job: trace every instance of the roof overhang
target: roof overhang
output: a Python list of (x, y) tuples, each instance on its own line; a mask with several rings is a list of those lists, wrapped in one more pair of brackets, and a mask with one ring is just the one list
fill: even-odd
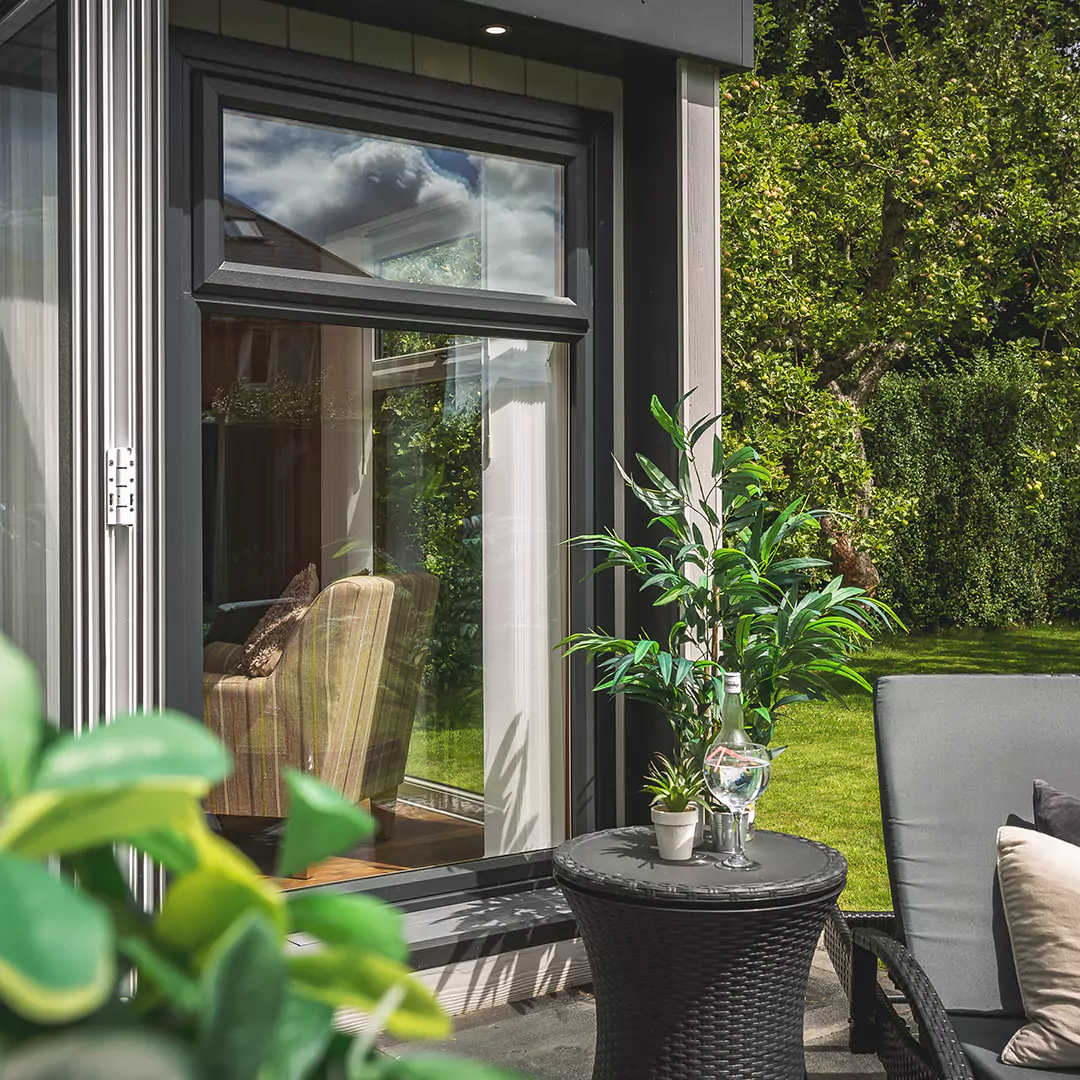
[(514, 17), (539, 20), (607, 36), (622, 41), (712, 62), (726, 68), (748, 68), (753, 66), (753, 0), (473, 0), (473, 2), (501, 12), (512, 27)]
[[(754, 26), (754, 0), (289, 0), (290, 5), (436, 38), (578, 68), (631, 78), (642, 51), (703, 60), (729, 72), (753, 68)], [(510, 32), (498, 37), (484, 33), (485, 24), (504, 23)]]

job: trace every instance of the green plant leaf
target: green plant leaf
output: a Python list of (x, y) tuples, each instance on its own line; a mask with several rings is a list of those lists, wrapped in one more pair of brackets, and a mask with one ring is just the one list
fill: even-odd
[(339, 852), (372, 835), (374, 831), (374, 825), (369, 815), (327, 785), (307, 774), (294, 769), (285, 769), (284, 773), (289, 793), (289, 816), (282, 845), (278, 856), (276, 872), (279, 876), (287, 876)]
[(202, 1080), (183, 1046), (160, 1034), (123, 1028), (114, 1030), (88, 1028), (59, 1032), (40, 1037), (5, 1053), (0, 1065), (0, 1080), (151, 1080)]
[(654, 395), (650, 403), (650, 410), (653, 416), (664, 430), (671, 438), (676, 447), (683, 448), (687, 445), (685, 434), (678, 422), (669, 414), (660, 401), (658, 397)]
[(649, 459), (640, 453), (634, 456), (643, 470), (656, 487), (658, 491), (667, 496), (675, 502), (681, 502), (683, 496), (678, 487)]
[(261, 887), (268, 888), (256, 866), (233, 845), (218, 834), (210, 831), (204, 813), (199, 805), (192, 800), (182, 813), (164, 828), (145, 833), (138, 833), (129, 839), (132, 844), (176, 875), (185, 874), (198, 867), (213, 867), (246, 881), (259, 882)]
[(32, 792), (14, 801), (0, 824), (0, 847), (33, 858), (53, 854), (63, 855), (129, 839), (144, 829), (165, 826), (183, 814), (193, 801), (191, 791), (186, 786), (177, 791), (157, 786), (150, 788), (134, 787), (109, 791), (58, 791)]
[(275, 1031), (286, 996), (287, 971), (280, 938), (274, 926), (259, 912), (251, 911), (240, 917), (210, 950), (201, 981), (202, 1006), (198, 1020), (198, 1039), (206, 1080), (254, 1080), (261, 1064), (273, 1044)]
[(162, 907), (155, 921), (155, 932), (159, 941), (178, 955), (199, 955), (225, 934), (235, 921), (250, 913), (260, 913), (277, 932), (279, 941), (283, 940), (285, 929), (284, 906), (276, 889), (253, 873), (249, 876), (218, 866), (202, 866), (176, 880), (167, 891)]
[(68, 1022), (85, 1016), (103, 1004), (113, 989), (115, 977), (114, 937), (111, 924), (103, 905), (73, 890), (71, 886), (39, 864), (0, 851), (0, 961), (0, 997), (17, 1014), (33, 1021), (48, 1023)]
[(90, 849), (64, 858), (61, 865), (65, 872), (77, 874), (80, 890), (99, 901), (109, 910), (117, 933), (138, 932), (149, 923), (148, 917), (137, 905), (129, 885), (118, 865), (114, 848), (110, 845)]
[(63, 854), (131, 838), (138, 832), (158, 830), (187, 813), (188, 807), (229, 770), (229, 758), (220, 743), (205, 728), (178, 714), (124, 716), (79, 738), (61, 737), (46, 750), (30, 791), (10, 805), (0, 828), (0, 846), (30, 856)]
[(404, 986), (405, 998), (388, 1020), (387, 1030), (403, 1038), (435, 1039), (445, 1037), (450, 1031), (450, 1022), (430, 992), (415, 979), (404, 964), (371, 952), (339, 947), (328, 947), (317, 952), (302, 950), (288, 959), (295, 990), (315, 999), (332, 1005), (349, 1006), (368, 1012), (374, 1010), (386, 992), (396, 986)]
[(259, 1074), (259, 1080), (305, 1080), (323, 1057), (334, 1033), (333, 1026), (334, 1009), (332, 1005), (290, 992), (286, 999), (275, 1028), (272, 1045)]
[(370, 1064), (363, 1074), (364, 1080), (436, 1080), (526, 1080), (521, 1074), (463, 1059), (437, 1054), (416, 1054), (398, 1058), (388, 1057)]
[(657, 654), (657, 662), (662, 680), (666, 684), (671, 681), (672, 669), (672, 657), (670, 653), (662, 652)]
[(36, 671), (30, 660), (7, 639), (0, 635), (0, 689), (3, 695), (3, 704), (0, 708), (0, 803), (15, 795), (19, 795), (28, 788), (33, 763), (41, 741), (43, 726), (40, 690)]
[(118, 941), (118, 951), (136, 967), (139, 975), (138, 995), (141, 1001), (150, 985), (159, 996), (167, 999), (186, 1013), (197, 1013), (200, 1007), (200, 992), (198, 983), (170, 960), (161, 954), (149, 941), (142, 937), (131, 936), (122, 938)]
[(134, 785), (147, 788), (159, 785), (173, 790), (186, 786), (193, 796), (200, 796), (231, 770), (229, 756), (218, 739), (200, 724), (178, 713), (166, 712), (123, 716), (78, 738), (68, 737), (55, 742), (44, 754), (32, 791), (88, 791), (119, 788)]
[(140, 851), (153, 859), (173, 874), (182, 874), (187, 873), (199, 866), (199, 855), (194, 843), (177, 827), (175, 822), (171, 822), (163, 828), (145, 832), (141, 830), (129, 837), (129, 842)]
[(394, 959), (404, 961), (408, 959), (408, 949), (403, 936), (403, 917), (394, 907), (372, 897), (357, 895), (322, 893), (301, 893), (290, 896), (285, 907), (291, 929), (312, 934), (327, 944), (368, 948)]

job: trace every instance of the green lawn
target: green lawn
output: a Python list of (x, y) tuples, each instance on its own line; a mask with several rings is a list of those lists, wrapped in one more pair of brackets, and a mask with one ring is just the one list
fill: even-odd
[(407, 774), (479, 794), (483, 792), (483, 728), (475, 725), (452, 728), (433, 725), (429, 727), (421, 722), (413, 728), (406, 768)]
[[(771, 784), (759, 807), (758, 822), (764, 827), (796, 833), (828, 843), (843, 852), (849, 861), (848, 883), (840, 904), (850, 910), (883, 910), (892, 908), (885, 864), (878, 797), (871, 695), (862, 692), (851, 695), (846, 704), (808, 704), (795, 707), (778, 731), (775, 742), (791, 746), (774, 764)], [(982, 672), (987, 673), (1071, 672), (1080, 670), (1080, 627), (1070, 626), (983, 632), (967, 631), (888, 639), (862, 655), (856, 666), (870, 682), (886, 674)]]

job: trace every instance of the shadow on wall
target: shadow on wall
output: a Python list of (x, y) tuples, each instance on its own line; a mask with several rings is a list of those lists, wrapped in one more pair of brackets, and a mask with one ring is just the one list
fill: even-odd
[(534, 786), (529, 779), (528, 734), (524, 719), (520, 714), (516, 714), (502, 734), (496, 751), (485, 763), (484, 793), (485, 811), (485, 849), (488, 854), (499, 854), (519, 852), (538, 846), (534, 840), (539, 824), (539, 815), (535, 813), (527, 816), (522, 813), (522, 796)]

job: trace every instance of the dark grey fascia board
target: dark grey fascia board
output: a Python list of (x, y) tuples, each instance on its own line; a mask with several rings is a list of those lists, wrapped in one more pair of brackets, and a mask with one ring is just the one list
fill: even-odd
[[(361, 11), (356, 0), (291, 0), (292, 5), (366, 23), (580, 69), (627, 78), (632, 77), (640, 50), (704, 60), (726, 72), (748, 70), (754, 65), (754, 0), (365, 0)], [(484, 34), (484, 25), (504, 22), (512, 31), (498, 38)]]
[(552, 883), (544, 888), (469, 899), (439, 907), (405, 913), (405, 932), (412, 965), (418, 969), (428, 969), (537, 946), (548, 945), (572, 939), (578, 935), (576, 922), (560, 888)]
[(513, 16), (546, 21), (687, 57), (700, 59), (728, 68), (749, 68), (753, 66), (753, 0), (583, 0), (473, 0), (478, 4), (503, 14), (514, 33)]
[(377, 329), (399, 327), (404, 321), (413, 326), (426, 324), (440, 332), (494, 336), (510, 336), (556, 342), (576, 342), (590, 331), (589, 317), (570, 298), (542, 297), (462, 288), (417, 286), (372, 278), (355, 278), (315, 272), (300, 273), (271, 267), (258, 267), (227, 262), (209, 274), (193, 295), (202, 308), (224, 313), (273, 316), (287, 311), (341, 324), (370, 326)]

